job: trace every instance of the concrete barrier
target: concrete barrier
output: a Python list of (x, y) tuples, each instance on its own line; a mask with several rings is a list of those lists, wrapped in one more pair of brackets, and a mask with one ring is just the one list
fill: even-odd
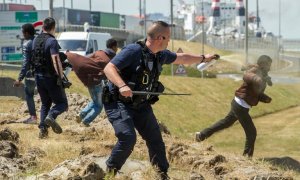
[(16, 96), (20, 98), (25, 99), (24, 85), (22, 84), (21, 86), (17, 87), (13, 87), (13, 83), (15, 80), (9, 77), (0, 77), (0, 96)]

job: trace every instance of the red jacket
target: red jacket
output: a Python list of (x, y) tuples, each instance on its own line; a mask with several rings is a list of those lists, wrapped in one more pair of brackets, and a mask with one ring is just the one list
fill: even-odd
[(265, 94), (264, 93), (267, 84), (266, 80), (268, 76), (263, 74), (262, 70), (256, 65), (250, 68), (250, 69), (246, 71), (243, 77), (244, 82), (243, 83), (235, 92), (235, 96), (236, 96), (246, 101), (249, 105), (253, 106), (257, 105), (259, 101), (267, 103), (268, 102), (270, 102), (271, 98)]
[(88, 87), (100, 84), (101, 79), (102, 79), (106, 78), (103, 71), (104, 68), (110, 60), (109, 56), (104, 52), (106, 51), (99, 50), (89, 57), (85, 57), (74, 53), (67, 52), (66, 54), (68, 58), (69, 63), (72, 65), (72, 68), (77, 76), (82, 82), (84, 85)]

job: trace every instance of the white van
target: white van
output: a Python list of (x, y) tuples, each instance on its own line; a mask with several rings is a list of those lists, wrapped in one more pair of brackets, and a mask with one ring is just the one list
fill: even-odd
[(101, 50), (106, 49), (106, 41), (111, 38), (111, 35), (108, 33), (85, 32), (84, 32), (63, 32), (58, 35), (57, 39), (59, 44), (61, 48), (60, 50), (63, 51), (69, 50), (69, 51), (85, 56), (90, 54), (98, 50)]

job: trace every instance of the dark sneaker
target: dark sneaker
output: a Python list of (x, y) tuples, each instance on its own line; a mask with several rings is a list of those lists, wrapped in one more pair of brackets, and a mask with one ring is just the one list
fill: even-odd
[(162, 172), (161, 174), (160, 172), (160, 180), (170, 180), (170, 178), (166, 172)]
[(86, 127), (90, 127), (90, 124), (83, 121), (82, 124)]
[(198, 142), (204, 141), (205, 140), (205, 136), (200, 132), (196, 132), (195, 136), (195, 140)]
[(52, 118), (48, 116), (45, 118), (45, 124), (51, 127), (53, 131), (57, 134), (61, 134), (62, 133), (62, 129), (58, 123)]
[(76, 116), (76, 121), (77, 123), (81, 123), (82, 122), (82, 118), (81, 118), (80, 114)]
[(32, 116), (22, 122), (25, 124), (37, 124), (38, 123), (37, 120), (36, 116)]
[(41, 128), (39, 133), (39, 137), (40, 139), (44, 139), (48, 137), (48, 129), (46, 128)]

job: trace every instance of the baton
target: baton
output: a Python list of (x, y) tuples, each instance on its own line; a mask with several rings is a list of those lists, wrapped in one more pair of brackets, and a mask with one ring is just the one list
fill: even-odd
[(154, 92), (140, 91), (132, 91), (133, 95), (192, 95), (189, 93), (166, 93)]

